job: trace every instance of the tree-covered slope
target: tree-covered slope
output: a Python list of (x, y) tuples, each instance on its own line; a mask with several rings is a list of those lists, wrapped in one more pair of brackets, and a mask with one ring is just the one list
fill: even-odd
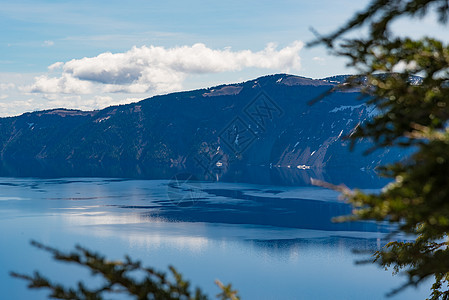
[(166, 177), (181, 172), (190, 172), (200, 178), (209, 179), (225, 178), (229, 176), (246, 177), (249, 169), (275, 170), (290, 180), (308, 180), (301, 177), (306, 173), (319, 177), (325, 173), (348, 170), (372, 169), (381, 163), (398, 159), (401, 153), (391, 150), (385, 150), (366, 156), (361, 153), (372, 144), (368, 141), (362, 141), (352, 153), (345, 138), (362, 122), (375, 114), (373, 108), (366, 106), (357, 91), (335, 92), (310, 106), (309, 102), (330, 89), (339, 81), (332, 78), (316, 80), (290, 75), (280, 74), (260, 78), (242, 83), (152, 97), (133, 104), (109, 107), (99, 111), (88, 112), (60, 109), (28, 113), (20, 116), (0, 119), (0, 157), (2, 162), (0, 174), (4, 176), (83, 176)]

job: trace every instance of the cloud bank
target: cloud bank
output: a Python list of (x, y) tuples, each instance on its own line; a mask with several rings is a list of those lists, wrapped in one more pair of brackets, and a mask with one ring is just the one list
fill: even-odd
[(33, 93), (56, 94), (83, 94), (116, 93), (149, 93), (154, 94), (171, 92), (182, 89), (182, 84), (188, 76), (226, 72), (240, 71), (246, 68), (259, 68), (277, 72), (287, 72), (300, 69), (301, 63), (299, 53), (303, 46), (302, 41), (296, 41), (290, 45), (280, 49), (273, 43), (268, 44), (263, 50), (256, 52), (250, 50), (232, 51), (230, 47), (220, 50), (212, 49), (201, 43), (190, 46), (183, 46), (171, 48), (152, 46), (133, 47), (130, 51), (119, 53), (103, 53), (95, 57), (76, 59), (65, 62), (58, 62), (48, 67), (50, 74), (36, 77), (34, 83), (26, 87), (25, 91)]

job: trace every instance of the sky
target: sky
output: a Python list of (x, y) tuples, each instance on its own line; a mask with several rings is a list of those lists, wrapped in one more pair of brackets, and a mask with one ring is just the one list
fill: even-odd
[[(158, 94), (209, 87), (220, 84), (246, 81), (268, 74), (285, 73), (314, 78), (320, 78), (341, 74), (349, 74), (355, 71), (346, 67), (344, 59), (329, 55), (323, 47), (308, 48), (304, 45), (313, 40), (312, 28), (323, 34), (330, 33), (341, 25), (356, 12), (367, 6), (369, 0), (321, 0), (235, 1), (191, 0), (178, 1), (170, 0), (158, 1), (148, 0), (106, 1), (84, 0), (74, 1), (54, 0), (10, 1), (0, 0), (0, 116), (11, 116), (42, 109), (61, 108), (90, 110), (138, 101)], [(449, 40), (449, 32), (430, 17), (420, 22), (398, 22), (397, 29), (413, 36), (429, 35)]]

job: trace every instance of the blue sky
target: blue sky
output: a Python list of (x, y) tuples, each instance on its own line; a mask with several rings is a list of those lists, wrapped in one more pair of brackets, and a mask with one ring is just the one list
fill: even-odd
[[(345, 66), (345, 61), (328, 55), (322, 47), (306, 48), (302, 45), (313, 39), (310, 26), (325, 34), (333, 31), (354, 13), (367, 5), (368, 1), (332, 0), (301, 1), (280, 0), (276, 1), (209, 1), (172, 1), (131, 0), (125, 1), (55, 1), (45, 0), (23, 1), (0, 1), (0, 116), (14, 115), (33, 110), (60, 107), (87, 109), (98, 109), (110, 105), (135, 101), (154, 95), (252, 79), (262, 75), (284, 72), (314, 78), (351, 73)], [(398, 24), (398, 29), (413, 35), (433, 35), (447, 40), (446, 28), (435, 25), (431, 17), (419, 24), (415, 22)]]

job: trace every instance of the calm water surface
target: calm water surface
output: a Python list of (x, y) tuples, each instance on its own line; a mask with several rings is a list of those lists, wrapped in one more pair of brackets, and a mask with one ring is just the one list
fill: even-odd
[[(0, 286), (3, 299), (46, 299), (46, 291), (28, 291), (25, 282), (11, 278), (7, 273), (12, 270), (27, 273), (38, 270), (56, 281), (72, 285), (77, 280), (87, 277), (89, 273), (76, 267), (53, 262), (49, 255), (28, 245), (31, 239), (68, 251), (78, 244), (105, 254), (112, 259), (120, 259), (127, 254), (161, 270), (167, 270), (167, 265), (173, 265), (190, 280), (194, 286), (199, 286), (212, 296), (220, 292), (213, 282), (218, 279), (225, 283), (231, 282), (240, 292), (242, 299), (384, 299), (387, 292), (404, 281), (405, 277), (392, 275), (372, 265), (355, 266), (354, 261), (365, 257), (353, 254), (352, 250), (377, 250), (386, 242), (384, 238), (391, 228), (385, 224), (367, 223), (352, 223), (336, 224), (329, 221), (331, 217), (349, 213), (351, 208), (339, 202), (335, 192), (315, 187), (292, 187), (225, 183), (187, 182), (183, 184), (167, 180), (120, 180), (96, 178), (34, 179), (0, 178)], [(429, 284), (418, 289), (409, 289), (391, 299), (425, 299), (428, 293)]]

